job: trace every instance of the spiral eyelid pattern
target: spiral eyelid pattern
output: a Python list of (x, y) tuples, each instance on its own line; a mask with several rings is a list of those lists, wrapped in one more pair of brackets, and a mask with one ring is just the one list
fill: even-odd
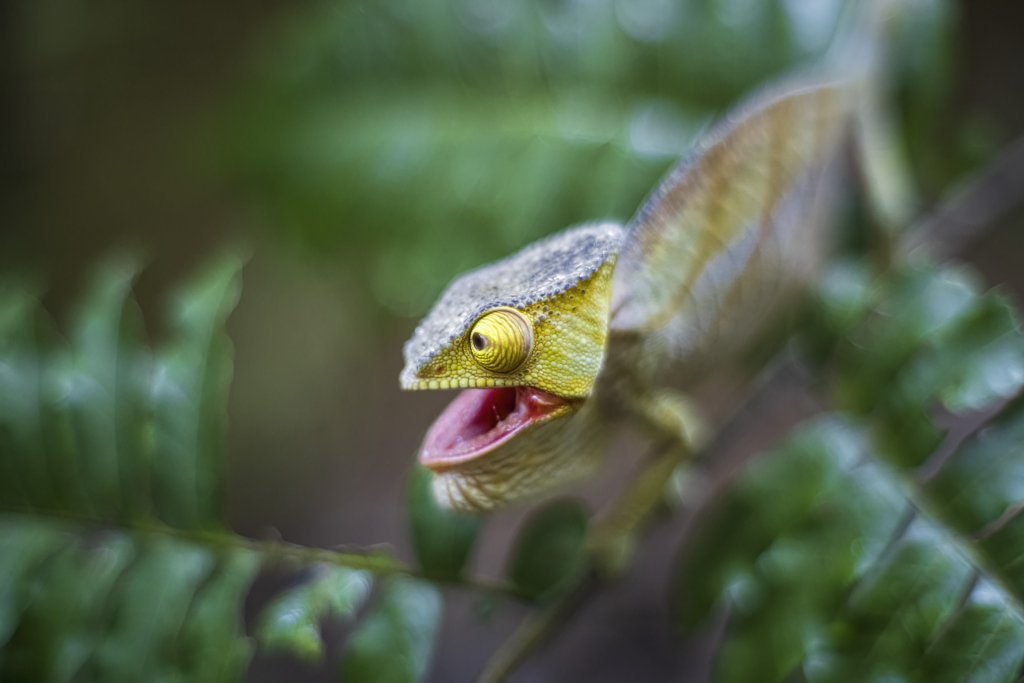
[(512, 308), (499, 308), (488, 312), (479, 318), (472, 328), (469, 337), (471, 354), (481, 367), (494, 372), (507, 373), (518, 369), (529, 357), (533, 344), (532, 326), (522, 313)]

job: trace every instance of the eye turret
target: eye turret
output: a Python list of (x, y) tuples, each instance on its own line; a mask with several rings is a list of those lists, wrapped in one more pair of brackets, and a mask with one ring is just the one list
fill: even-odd
[(518, 369), (529, 357), (533, 344), (532, 324), (518, 311), (511, 308), (498, 308), (486, 313), (477, 320), (470, 331), (469, 342), (473, 357), (480, 366), (493, 372), (508, 373)]

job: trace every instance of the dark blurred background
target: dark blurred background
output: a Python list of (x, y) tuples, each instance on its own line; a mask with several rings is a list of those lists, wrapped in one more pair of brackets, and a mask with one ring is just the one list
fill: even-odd
[[(92, 264), (114, 247), (136, 249), (150, 264), (136, 285), (151, 337), (159, 344), (166, 290), (219, 251), (238, 248), (250, 253), (240, 305), (228, 324), (236, 351), (228, 453), (229, 519), (238, 532), (321, 546), (391, 544), (402, 558), (411, 558), (402, 505), (403, 476), (424, 431), (452, 395), (398, 392), (402, 343), (450, 277), (572, 223), (606, 216), (626, 221), (658, 179), (718, 112), (763, 80), (824, 53), (841, 12), (842, 0), (402, 0), (354, 1), (10, 0), (0, 5), (3, 110), (0, 128), (0, 270), (25, 272), (46, 285), (45, 302), (59, 322), (67, 315)], [(1024, 131), (1024, 5), (1013, 0), (910, 0), (912, 11), (895, 36), (888, 70), (894, 113), (920, 194), (920, 211), (927, 211)], [(672, 547), (686, 525), (658, 529), (629, 577), (579, 615), (560, 637), (516, 674), (515, 681), (702, 680), (706, 675), (706, 642), (673, 643), (662, 597)], [(453, 591), (432, 680), (469, 680), (526, 611), (515, 604), (495, 609)], [(1022, 216), (1018, 210), (987, 232), (966, 251), (992, 284), (1024, 285)], [(521, 511), (494, 515), (474, 559), (479, 573), (497, 576)], [(814, 406), (794, 393), (733, 447), (749, 453), (780, 433)], [(334, 651), (319, 670), (260, 654), (253, 663), (250, 680), (334, 680)], [(626, 434), (615, 449), (625, 463), (641, 449), (637, 436)], [(582, 492), (596, 505), (608, 487), (608, 475)], [(252, 601), (273, 587), (273, 576), (257, 585)]]

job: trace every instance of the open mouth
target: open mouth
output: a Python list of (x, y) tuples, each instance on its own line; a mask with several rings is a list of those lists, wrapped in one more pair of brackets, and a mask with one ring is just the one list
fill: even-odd
[(532, 387), (531, 386), (463, 390), (438, 418), (426, 434), (419, 456), (421, 464), (437, 471), (474, 459), (490, 451), (527, 427), (550, 418), (562, 408), (570, 405), (571, 401)]

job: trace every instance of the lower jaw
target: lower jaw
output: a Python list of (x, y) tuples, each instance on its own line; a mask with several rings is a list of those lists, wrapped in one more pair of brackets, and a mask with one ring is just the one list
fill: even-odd
[(562, 414), (535, 425), (528, 431), (476, 458), (446, 468), (433, 468), (434, 474), (432, 485), (434, 495), (440, 506), (459, 511), (478, 513), (494, 510), (549, 495), (594, 474), (603, 459), (606, 431), (591, 418), (595, 413), (583, 408), (578, 411), (567, 410)]

